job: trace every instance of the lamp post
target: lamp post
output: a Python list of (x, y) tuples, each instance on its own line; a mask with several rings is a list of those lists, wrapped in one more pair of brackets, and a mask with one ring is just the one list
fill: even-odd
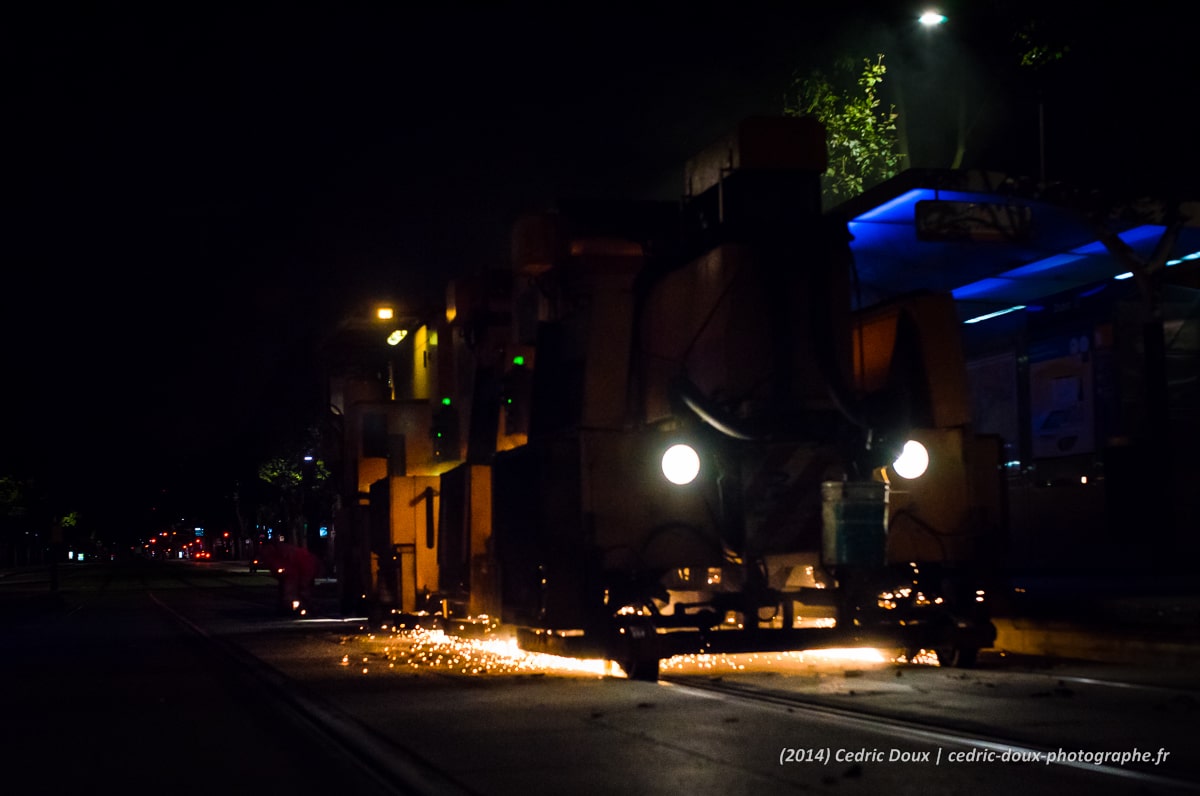
[[(962, 80), (964, 79), (961, 68), (951, 68), (940, 71), (953, 73), (953, 78), (957, 83), (956, 90), (957, 98), (957, 117), (955, 121), (955, 152), (950, 167), (956, 169), (961, 167), (965, 155), (966, 145), (966, 92)], [(932, 32), (940, 29), (948, 23), (948, 18), (939, 12), (931, 9), (922, 13), (918, 20), (919, 24), (932, 35)]]
[[(913, 81), (912, 74), (932, 67), (930, 54), (934, 49), (931, 37), (940, 34), (936, 32), (949, 23), (949, 18), (936, 9), (927, 9), (916, 18), (916, 23), (922, 31), (920, 35), (920, 48), (909, 61), (909, 81)], [(899, 117), (897, 132), (902, 159), (906, 168), (925, 165), (913, 162), (908, 121), (909, 116), (901, 72), (901, 79), (895, 82), (896, 107)], [(960, 168), (965, 156), (966, 142), (966, 94), (962, 83), (957, 83), (955, 91), (957, 108), (955, 149), (950, 168)], [(962, 79), (961, 70), (937, 69), (939, 73), (950, 71), (959, 72), (955, 77), (956, 82)], [(929, 116), (927, 111), (917, 110), (919, 116)], [(925, 102), (920, 108), (929, 108), (929, 103)], [(916, 39), (910, 36), (909, 41), (916, 44)]]
[[(401, 343), (407, 336), (408, 330), (397, 324), (394, 307), (382, 304), (375, 307), (375, 319), (383, 324), (389, 330), (384, 339), (388, 346), (393, 348)], [(389, 394), (389, 400), (396, 401), (396, 392), (394, 363), (392, 358), (389, 354), (387, 362), (387, 378)]]
[[(364, 458), (390, 458), (386, 422), (380, 427), (377, 420), (388, 415), (382, 404), (405, 398), (409, 389), (403, 364), (411, 329), (417, 328), (416, 313), (410, 301), (378, 296), (356, 303), (329, 329), (320, 346), (330, 435), (330, 447), (335, 459), (330, 533), (326, 556), (337, 572), (339, 597), (344, 611), (357, 611), (371, 588), (370, 559), (370, 511), (361, 482), (364, 477), (360, 467)], [(364, 425), (371, 420), (370, 434)]]

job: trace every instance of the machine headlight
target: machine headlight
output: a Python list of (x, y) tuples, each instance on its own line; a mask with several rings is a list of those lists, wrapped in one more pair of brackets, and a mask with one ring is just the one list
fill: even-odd
[(684, 485), (692, 482), (697, 477), (700, 467), (700, 459), (696, 451), (691, 446), (682, 443), (673, 445), (664, 452), (661, 464), (663, 473), (668, 480), (677, 485)]
[(908, 440), (905, 444), (900, 456), (894, 461), (892, 466), (897, 475), (906, 479), (916, 479), (925, 473), (929, 464), (929, 454), (924, 445), (914, 440)]

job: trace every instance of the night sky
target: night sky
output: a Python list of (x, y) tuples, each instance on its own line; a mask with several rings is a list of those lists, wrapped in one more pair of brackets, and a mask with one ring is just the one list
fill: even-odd
[[(678, 198), (683, 161), (752, 113), (779, 113), (793, 74), (847, 54), (859, 59), (883, 51), (910, 98), (916, 165), (945, 166), (946, 91), (936, 80), (955, 74), (972, 102), (970, 165), (1036, 174), (1036, 97), (1045, 103), (1049, 176), (1082, 181), (1197, 186), (1192, 62), (1185, 61), (1186, 25), (1168, 5), (1140, 4), (1143, 18), (1079, 20), (1047, 3), (964, 4), (935, 46), (911, 23), (920, 7), (905, 3), (704, 3), (653, 4), (367, 3), (132, 6), (65, 5), (10, 13), (6, 26), (5, 280), (0, 302), (4, 368), (0, 472), (37, 478), (84, 500), (117, 496), (108, 523), (175, 478), (220, 487), (300, 417), (311, 385), (310, 338), (351, 300), (380, 289), (438, 299), (446, 278), (507, 262), (507, 234), (516, 215), (570, 197)], [(1034, 14), (1039, 8), (1046, 37), (1072, 45), (1063, 66), (1036, 75), (1015, 71), (1011, 31)]]

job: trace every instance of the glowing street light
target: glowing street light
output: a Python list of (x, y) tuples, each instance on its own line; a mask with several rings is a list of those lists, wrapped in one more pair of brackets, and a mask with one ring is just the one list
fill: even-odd
[(947, 17), (933, 10), (926, 10), (918, 19), (919, 23), (926, 27), (934, 27), (943, 24), (947, 22)]

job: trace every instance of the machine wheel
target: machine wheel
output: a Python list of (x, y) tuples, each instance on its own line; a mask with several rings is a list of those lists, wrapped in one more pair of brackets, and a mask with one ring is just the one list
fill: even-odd
[(653, 621), (645, 617), (623, 618), (618, 623), (613, 657), (621, 667), (628, 679), (650, 682), (658, 681), (660, 660), (654, 646), (656, 631)]
[(656, 657), (641, 656), (641, 657), (633, 656), (618, 662), (628, 679), (646, 682), (656, 682), (659, 676), (660, 666), (660, 660)]
[(958, 668), (972, 668), (976, 664), (979, 649), (975, 647), (962, 647), (954, 645), (943, 646), (934, 650), (940, 666)]

